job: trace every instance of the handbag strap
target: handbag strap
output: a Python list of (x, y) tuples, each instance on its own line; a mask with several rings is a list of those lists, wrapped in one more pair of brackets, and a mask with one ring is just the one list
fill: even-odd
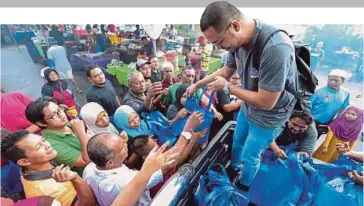
[(63, 85), (60, 79), (59, 83), (61, 95), (62, 95), (61, 104), (64, 104), (65, 98), (64, 92)]

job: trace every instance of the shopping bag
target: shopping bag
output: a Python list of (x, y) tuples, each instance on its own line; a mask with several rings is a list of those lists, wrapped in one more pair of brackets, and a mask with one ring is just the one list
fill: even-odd
[[(306, 157), (301, 163), (301, 165), (309, 179), (310, 185), (312, 186), (314, 195), (312, 206), (331, 205), (345, 205), (352, 206), (356, 205), (361, 206), (363, 205), (363, 193), (362, 186), (358, 185), (354, 181), (347, 177), (347, 171), (351, 171), (359, 165), (356, 162), (345, 157), (343, 157), (336, 161), (337, 164), (321, 163), (314, 163), (312, 159)], [(349, 168), (350, 163), (353, 167)]]
[[(201, 100), (207, 88), (206, 86), (203, 90), (203, 91), (199, 97), (193, 96), (192, 95), (187, 97), (186, 100), (184, 107), (191, 113), (197, 111), (202, 113), (204, 120), (202, 124), (197, 128), (196, 127), (195, 132), (198, 132), (207, 129), (206, 135), (200, 138), (196, 143), (198, 144), (202, 144), (207, 142), (209, 137), (210, 129), (211, 126), (214, 118), (214, 113), (210, 111), (213, 102), (214, 94), (215, 93), (211, 93), (207, 107), (205, 108), (200, 105)], [(188, 114), (186, 117), (176, 121), (172, 124), (172, 127), (175, 133), (179, 134), (182, 132), (185, 125), (189, 116)]]
[(297, 158), (297, 154), (294, 149), (294, 145), (284, 148), (287, 155), (287, 159), (283, 160), (277, 156), (271, 151), (266, 151), (263, 156), (263, 159), (257, 174), (250, 186), (249, 195), (249, 201), (257, 205), (261, 206), (300, 205), (310, 205), (312, 202), (312, 189), (309, 184), (309, 180), (301, 166)]
[(237, 190), (235, 186), (231, 183), (229, 178), (224, 168), (221, 164), (213, 164), (208, 170), (206, 174), (200, 177), (199, 185), (194, 195), (196, 201), (198, 205), (209, 206), (244, 206), (248, 205), (248, 201), (246, 197)]
[(173, 146), (176, 142), (179, 136), (179, 135), (174, 132), (166, 117), (160, 112), (158, 111), (154, 111), (147, 113), (148, 112), (143, 112), (141, 116), (143, 117), (155, 136), (156, 136), (158, 140), (158, 144), (162, 145), (163, 144), (168, 141), (170, 141), (168, 146)]

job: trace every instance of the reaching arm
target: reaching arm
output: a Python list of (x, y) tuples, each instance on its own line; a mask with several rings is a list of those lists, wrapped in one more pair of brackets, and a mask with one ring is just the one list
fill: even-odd
[(167, 167), (171, 165), (175, 164), (176, 157), (180, 154), (175, 150), (171, 149), (166, 152), (163, 151), (167, 148), (168, 142), (167, 142), (157, 150), (156, 147), (153, 149), (147, 157), (141, 169), (138, 173), (132, 180), (120, 193), (113, 202), (112, 206), (130, 206), (135, 205), (146, 188), (149, 180), (154, 172), (164, 167)]
[(347, 156), (348, 156), (353, 159), (359, 162), (363, 162), (364, 158), (364, 153), (362, 152), (355, 152), (351, 151)]
[(240, 100), (237, 101), (229, 103), (231, 104), (226, 104), (222, 106), (222, 108), (225, 112), (229, 112), (239, 109), (242, 103), (242, 101)]
[(78, 198), (77, 205), (78, 206), (86, 206), (95, 205), (95, 199), (92, 191), (88, 184), (78, 175), (77, 176), (75, 179), (71, 180), (72, 184), (74, 187), (77, 193)]
[(246, 90), (236, 86), (230, 86), (231, 95), (232, 94), (239, 98), (239, 99), (257, 107), (264, 110), (271, 110), (276, 104), (281, 94), (281, 92), (271, 92), (264, 89), (258, 88), (258, 92)]
[(70, 167), (62, 165), (60, 165), (53, 170), (52, 176), (55, 180), (57, 182), (66, 182), (70, 181), (75, 189), (77, 194), (78, 198), (76, 205), (79, 206), (86, 206), (95, 205), (95, 198), (91, 189), (88, 185), (77, 173), (70, 170)]
[(269, 149), (273, 151), (273, 152), (276, 151), (280, 149), (279, 147), (275, 141), (274, 141), (270, 144)]
[(76, 119), (78, 120), (72, 120), (72, 129), (75, 133), (79, 139), (81, 143), (81, 154), (74, 164), (74, 166), (81, 167), (83, 167), (87, 165), (90, 161), (87, 151), (87, 147), (88, 139), (89, 138), (86, 133), (84, 124), (82, 120)]
[(333, 138), (334, 134), (331, 130), (332, 129), (329, 129), (324, 142), (323, 143), (323, 147), (328, 148), (328, 147), (330, 143)]
[(151, 177), (153, 173), (149, 171), (142, 168), (138, 173), (127, 186), (126, 186), (116, 198), (113, 203), (112, 206), (130, 206), (135, 205), (146, 188), (149, 180)]

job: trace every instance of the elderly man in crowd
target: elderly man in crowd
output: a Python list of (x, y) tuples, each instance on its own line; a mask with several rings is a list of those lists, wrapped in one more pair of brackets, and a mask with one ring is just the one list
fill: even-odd
[(191, 85), (194, 83), (195, 77), (195, 71), (193, 67), (188, 65), (189, 66), (185, 66), (182, 72), (181, 78), (181, 82), (176, 83), (172, 85), (169, 87), (167, 96), (164, 98), (163, 103), (168, 109), (168, 107), (169, 105), (174, 103), (176, 100), (176, 92), (178, 88), (181, 84), (186, 84)]
[[(118, 135), (110, 133), (111, 134), (100, 134), (91, 138), (88, 144), (88, 152), (92, 161), (85, 169), (83, 177), (91, 187), (98, 201), (101, 206), (110, 206), (116, 197), (138, 172), (138, 171), (127, 168), (123, 163), (128, 154), (128, 150), (127, 141), (119, 137)], [(179, 160), (185, 151), (184, 150), (189, 143), (192, 136), (191, 132), (201, 124), (203, 120), (201, 113), (194, 113), (189, 119), (181, 136), (176, 144), (179, 145), (167, 151), (173, 156), (168, 158), (176, 160), (170, 165), (154, 173), (147, 184), (147, 188), (139, 199), (137, 205), (148, 205), (151, 201), (149, 190), (150, 188), (163, 181), (163, 174), (175, 167), (176, 162), (181, 162)], [(165, 143), (162, 147), (166, 147), (169, 143)]]
[[(108, 134), (100, 134), (91, 138), (88, 145), (88, 152), (92, 161), (85, 169), (83, 176), (92, 189), (97, 199), (99, 205), (104, 206), (110, 206), (117, 196), (132, 180), (138, 173), (138, 171), (130, 169), (123, 164), (124, 160), (127, 158), (128, 150), (127, 142), (114, 133), (110, 133)], [(149, 193), (149, 189), (163, 180), (162, 170), (157, 170), (151, 177), (148, 182), (147, 187), (144, 192), (140, 197), (138, 203), (135, 205), (148, 205), (151, 200)], [(175, 159), (178, 154), (173, 154), (177, 150), (170, 150), (171, 156), (168, 161)], [(174, 161), (166, 167), (168, 167), (174, 164)], [(167, 147), (166, 143), (163, 147)]]
[(156, 102), (153, 101), (156, 96), (160, 94), (162, 90), (162, 86), (160, 82), (153, 83), (147, 92), (146, 83), (144, 77), (142, 73), (138, 71), (135, 71), (128, 76), (129, 92), (124, 96), (123, 103), (126, 105), (128, 105), (133, 108), (136, 112), (140, 114), (141, 112), (146, 111), (152, 110), (154, 108), (153, 106)]
[(318, 138), (324, 133), (328, 132), (328, 125), (336, 116), (340, 114), (349, 106), (350, 102), (350, 95), (349, 91), (342, 86), (345, 80), (346, 76), (346, 72), (338, 69), (333, 69), (330, 73), (328, 77), (328, 82), (326, 86), (318, 90), (314, 94), (311, 99), (311, 112), (317, 128), (318, 132)]

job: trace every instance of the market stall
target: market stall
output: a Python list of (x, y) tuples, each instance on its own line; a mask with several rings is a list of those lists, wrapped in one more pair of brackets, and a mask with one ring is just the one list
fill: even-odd
[(84, 70), (87, 66), (92, 65), (98, 65), (104, 70), (106, 70), (107, 65), (115, 58), (111, 55), (109, 55), (102, 53), (75, 53), (77, 54), (72, 54), (70, 58), (70, 63), (73, 69), (77, 69)]

